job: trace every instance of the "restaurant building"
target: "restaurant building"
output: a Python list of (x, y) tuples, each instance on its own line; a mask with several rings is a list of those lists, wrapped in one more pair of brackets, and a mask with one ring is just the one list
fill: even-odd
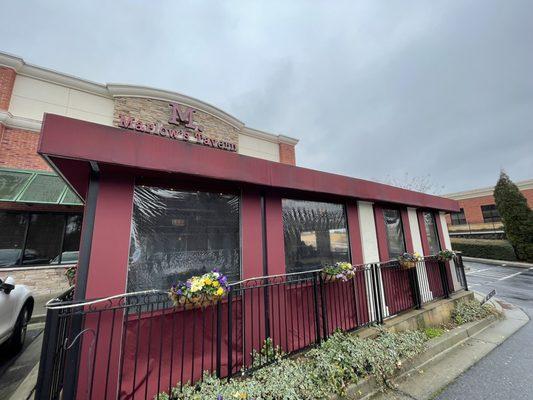
[(44, 113), (51, 113), (109, 126), (118, 126), (133, 131), (188, 141), (252, 157), (295, 165), (295, 146), (298, 140), (282, 135), (276, 135), (247, 127), (241, 121), (219, 109), (196, 99), (168, 91), (131, 85), (99, 84), (29, 64), (17, 57), (0, 52), (0, 275), (13, 275), (17, 282), (29, 285), (37, 295), (57, 294), (69, 287), (64, 274), (65, 267), (77, 263), (84, 202), (37, 152)]
[[(457, 201), (360, 179), (295, 166), (295, 139), (250, 129), (236, 118), (206, 103), (173, 92), (129, 85), (96, 84), (26, 64), (15, 56), (0, 56), (1, 95), (0, 188), (0, 250), (5, 254), (0, 273), (17, 274), (36, 289), (52, 280), (50, 271), (62, 270), (74, 252), (77, 257), (77, 280), (72, 301), (61, 297), (48, 308), (35, 398), (148, 399), (180, 382), (199, 380), (206, 369), (223, 378), (257, 366), (257, 357), (268, 343), (286, 353), (297, 352), (322, 341), (338, 329), (351, 330), (377, 323), (468, 287), (460, 257), (444, 261), (433, 256), (441, 250), (451, 248), (445, 214), (460, 211)], [(207, 304), (171, 304), (166, 292), (175, 283), (216, 269), (231, 283), (226, 297)], [(325, 280), (321, 269), (341, 261), (355, 266), (350, 280)], [(405, 252), (418, 252), (427, 258), (402, 265), (395, 260)], [(38, 279), (36, 273), (49, 274)]]

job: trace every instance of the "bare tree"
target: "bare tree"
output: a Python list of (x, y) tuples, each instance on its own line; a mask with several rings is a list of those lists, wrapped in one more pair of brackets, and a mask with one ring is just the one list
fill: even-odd
[(430, 174), (419, 176), (411, 176), (407, 171), (403, 176), (399, 177), (392, 177), (391, 175), (387, 175), (385, 179), (382, 181), (383, 183), (402, 188), (415, 191), (432, 194), (437, 194), (441, 193), (445, 187), (444, 185), (440, 185), (434, 182)]

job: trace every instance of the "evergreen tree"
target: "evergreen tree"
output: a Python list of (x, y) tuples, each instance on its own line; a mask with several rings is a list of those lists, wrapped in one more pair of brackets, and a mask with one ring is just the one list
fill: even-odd
[(494, 196), (497, 209), (502, 219), (507, 237), (513, 246), (517, 256), (520, 260), (529, 261), (533, 261), (533, 211), (528, 207), (526, 199), (515, 184), (511, 181), (508, 175), (502, 170), (499, 179), (494, 191)]

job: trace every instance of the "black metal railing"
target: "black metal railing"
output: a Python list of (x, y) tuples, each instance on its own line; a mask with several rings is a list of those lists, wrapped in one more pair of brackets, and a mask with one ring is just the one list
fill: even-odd
[[(58, 299), (50, 304), (48, 309), (35, 399), (150, 399), (162, 391), (168, 392), (174, 386), (201, 380), (204, 370), (228, 378), (238, 373), (247, 373), (270, 363), (274, 360), (318, 344), (337, 330), (350, 331), (369, 325), (382, 323), (384, 319), (407, 310), (418, 308), (435, 299), (446, 297), (454, 290), (450, 263), (427, 257), (413, 268), (404, 269), (397, 262), (357, 265), (355, 276), (347, 281), (329, 280), (319, 271), (254, 278), (233, 284), (226, 298), (216, 303), (197, 308), (173, 305), (164, 292), (153, 291), (115, 296), (111, 298), (80, 302)], [(453, 262), (457, 279), (462, 288), (468, 288), (460, 254)]]

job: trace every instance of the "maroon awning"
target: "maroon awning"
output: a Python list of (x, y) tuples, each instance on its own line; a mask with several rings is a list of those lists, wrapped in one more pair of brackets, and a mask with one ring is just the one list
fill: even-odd
[(66, 179), (79, 194), (84, 198), (90, 169), (89, 162), (123, 166), (142, 170), (184, 174), (191, 176), (258, 185), (266, 187), (348, 197), (360, 200), (401, 204), (409, 206), (449, 211), (459, 211), (458, 201), (432, 195), (416, 192), (378, 183), (265, 160), (167, 138), (88, 122), (52, 114), (45, 114), (42, 127), (38, 152), (45, 157), (55, 170)]

